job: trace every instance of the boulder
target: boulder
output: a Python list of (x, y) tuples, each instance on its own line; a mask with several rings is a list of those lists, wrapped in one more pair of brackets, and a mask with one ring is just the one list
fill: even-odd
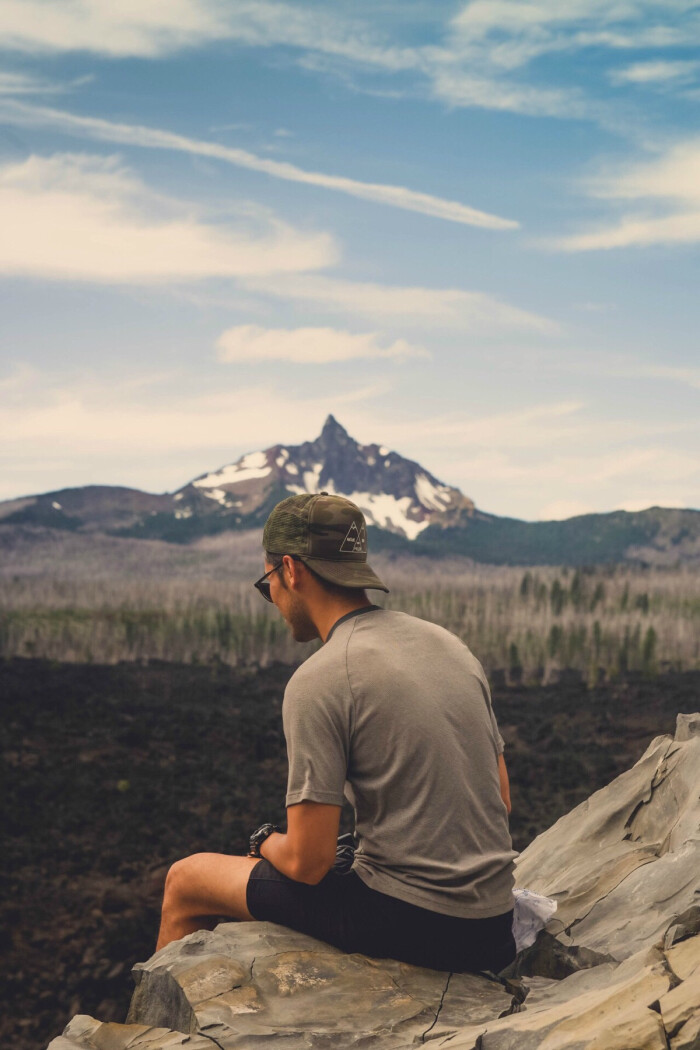
[(176, 941), (134, 969), (136, 987), (126, 1025), (106, 1024), (84, 1016), (75, 1018), (49, 1050), (160, 1050), (167, 1047), (228, 1050), (284, 1042), (283, 1050), (364, 1048), (402, 1050), (430, 1041), (453, 1050), (700, 1050), (700, 715), (679, 715), (676, 736), (656, 738), (636, 765), (571, 812), (529, 846), (517, 863), (516, 884), (556, 898), (559, 909), (535, 941), (502, 975), (452, 974), (342, 952), (311, 938), (269, 923), (225, 923)]
[[(675, 737), (656, 737), (633, 768), (593, 795), (534, 840), (519, 858), (516, 871), (516, 883), (553, 898), (559, 903), (556, 914), (546, 926), (558, 945), (547, 945), (545, 937), (536, 947), (541, 955), (558, 951), (564, 956), (570, 955), (573, 969), (582, 951), (619, 962), (660, 941), (670, 944), (700, 930), (700, 716), (679, 714)], [(530, 972), (538, 971), (537, 961), (531, 961)]]

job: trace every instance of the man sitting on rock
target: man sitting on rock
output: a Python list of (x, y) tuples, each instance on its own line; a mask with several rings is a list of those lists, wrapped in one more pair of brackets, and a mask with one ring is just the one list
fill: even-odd
[[(264, 529), (265, 573), (254, 585), (280, 611), (298, 642), (321, 638), (323, 645), (293, 675), (284, 694), (283, 721), (289, 760), (286, 833), (268, 824), (253, 833), (248, 857), (200, 853), (175, 863), (167, 876), (158, 948), (212, 923), (215, 915), (279, 923), (344, 949), (444, 970), (502, 970), (516, 955), (512, 934), (513, 853), (508, 827), (509, 796), (502, 741), (492, 709), (488, 685), (480, 664), (460, 639), (437, 625), (403, 613), (384, 610), (370, 603), (364, 589), (388, 590), (367, 563), (366, 526), (360, 509), (342, 497), (324, 493), (294, 495), (276, 505)], [(354, 807), (356, 849), (351, 871), (335, 863), (341, 808), (346, 797)]]

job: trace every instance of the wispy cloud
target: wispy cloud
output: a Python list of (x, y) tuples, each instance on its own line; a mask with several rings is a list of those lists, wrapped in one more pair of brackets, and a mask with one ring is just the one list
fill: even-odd
[(560, 239), (555, 246), (568, 251), (582, 251), (661, 244), (690, 244), (700, 242), (700, 138), (679, 142), (654, 160), (632, 165), (613, 174), (593, 180), (587, 187), (591, 196), (603, 199), (643, 202), (635, 213), (625, 215), (613, 224)]
[(696, 61), (673, 60), (640, 62), (618, 69), (612, 70), (609, 75), (612, 82), (616, 84), (665, 84), (673, 82), (692, 80), (700, 67), (700, 62)]
[(344, 177), (305, 170), (289, 163), (260, 157), (248, 151), (188, 137), (164, 130), (137, 125), (120, 124), (98, 118), (83, 117), (64, 111), (6, 100), (0, 102), (0, 115), (4, 120), (24, 126), (48, 127), (92, 140), (151, 149), (174, 151), (219, 160), (231, 165), (257, 171), (276, 178), (343, 193), (352, 197), (458, 223), (497, 230), (515, 229), (519, 225), (516, 221), (487, 213), (458, 202), (447, 200), (401, 186), (364, 182)]
[[(408, 75), (431, 96), (454, 106), (473, 106), (535, 115), (595, 117), (601, 108), (587, 101), (585, 92), (568, 83), (538, 83), (535, 63), (547, 55), (581, 53), (593, 48), (613, 55), (634, 49), (672, 50), (700, 42), (700, 20), (693, 0), (632, 0), (626, 4), (587, 0), (470, 0), (449, 19), (439, 7), (434, 13), (435, 43), (413, 47), (400, 42), (395, 10), (387, 4), (369, 19), (359, 11), (331, 9), (316, 5), (259, 0), (241, 0), (228, 5), (212, 0), (156, 0), (141, 6), (116, 4), (103, 0), (6, 0), (0, 6), (0, 46), (29, 53), (80, 50), (117, 57), (134, 56), (152, 58), (225, 40), (247, 47), (284, 47), (297, 53), (300, 65), (337, 76), (352, 77), (368, 90), (377, 91), (376, 74), (388, 78)], [(671, 80), (669, 67), (682, 65), (655, 54), (653, 63), (630, 65), (627, 79), (640, 84)], [(411, 12), (403, 6), (400, 25), (411, 22)]]
[(66, 89), (41, 79), (27, 74), (4, 71), (0, 71), (0, 96), (17, 96), (53, 94)]
[(553, 335), (559, 332), (559, 325), (554, 320), (523, 310), (486, 293), (456, 289), (429, 288), (418, 286), (395, 286), (365, 282), (354, 282), (326, 276), (309, 275), (298, 278), (287, 276), (272, 281), (254, 278), (242, 281), (245, 287), (268, 295), (329, 309), (344, 315), (369, 317), (373, 319), (410, 318), (414, 324), (455, 329), (483, 337), (520, 332), (530, 332), (542, 335)]
[(273, 361), (285, 361), (301, 364), (326, 364), (366, 358), (384, 359), (429, 358), (430, 354), (423, 348), (399, 339), (385, 345), (376, 333), (356, 333), (330, 328), (267, 329), (253, 324), (228, 328), (217, 341), (218, 360), (230, 363)]
[(26, 160), (0, 169), (0, 272), (15, 275), (105, 283), (189, 281), (218, 276), (232, 277), (322, 267), (336, 261), (336, 249), (328, 234), (306, 234), (271, 218), (252, 231), (250, 221), (239, 227), (207, 224), (190, 204), (157, 196), (116, 159), (66, 153), (47, 157), (33, 156)]

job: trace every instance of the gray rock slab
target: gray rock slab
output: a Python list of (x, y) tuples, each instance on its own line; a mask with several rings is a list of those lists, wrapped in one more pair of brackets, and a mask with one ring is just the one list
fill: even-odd
[(136, 988), (127, 1021), (203, 1033), (227, 1049), (244, 1046), (254, 1037), (257, 1046), (267, 1041), (283, 1042), (290, 1048), (328, 1045), (337, 1050), (371, 1041), (373, 1048), (407, 1047), (430, 1036), (445, 1035), (470, 1022), (480, 1022), (496, 1017), (511, 1007), (512, 997), (500, 983), (474, 974), (452, 974), (342, 952), (326, 944), (271, 923), (224, 923), (212, 931), (200, 931), (172, 944), (135, 969)]
[(660, 999), (659, 1006), (664, 1026), (669, 1037), (673, 1039), (689, 1023), (697, 1020), (700, 1015), (700, 970), (695, 970), (688, 978), (669, 991)]
[(671, 987), (672, 980), (661, 952), (641, 952), (620, 965), (608, 964), (575, 973), (560, 981), (534, 982), (520, 1011), (478, 1027), (472, 1026), (444, 1043), (445, 1050), (518, 1050), (666, 1050), (668, 1044), (662, 1020), (655, 1006)]
[(588, 799), (533, 842), (519, 858), (516, 870), (517, 883), (557, 899), (558, 910), (546, 929), (565, 946), (584, 948), (620, 961), (663, 939), (680, 916), (698, 909), (696, 930), (700, 925), (700, 717), (696, 715), (679, 716), (676, 736), (656, 738), (636, 765)]
[(213, 1046), (212, 1041), (204, 1036), (190, 1035), (164, 1028), (157, 1028), (147, 1025), (136, 1025), (109, 1023), (104, 1023), (87, 1015), (78, 1015), (70, 1021), (63, 1034), (50, 1042), (48, 1050), (174, 1050), (178, 1047), (184, 1047), (188, 1050), (212, 1050)]
[(700, 1050), (700, 1013), (697, 1013), (694, 1018), (681, 1028), (677, 1035), (670, 1040), (670, 1050)]
[(227, 923), (176, 941), (134, 970), (136, 987), (126, 1025), (105, 1024), (88, 1017), (76, 1017), (49, 1050), (165, 1050), (170, 1048), (244, 1050), (274, 1042), (277, 1050), (404, 1050), (425, 1043), (454, 1050), (700, 1050), (700, 714), (679, 716), (676, 737), (657, 737), (634, 767), (559, 821), (524, 852), (517, 865), (517, 883), (556, 898), (560, 908), (532, 947), (523, 952), (502, 983), (482, 975), (444, 973), (342, 952), (304, 935), (267, 923)]
[(686, 980), (696, 971), (700, 969), (700, 935), (696, 935), (677, 944), (664, 952), (668, 963), (678, 980)]

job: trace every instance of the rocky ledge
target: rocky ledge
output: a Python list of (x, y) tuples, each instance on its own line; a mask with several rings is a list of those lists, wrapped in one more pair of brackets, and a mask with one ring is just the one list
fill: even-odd
[(190, 1050), (225, 1050), (283, 1042), (285, 1050), (364, 1048), (399, 1050), (430, 1041), (451, 1050), (700, 1050), (700, 714), (679, 715), (675, 737), (657, 737), (634, 767), (583, 803), (536, 839), (521, 856), (517, 868), (517, 884), (557, 899), (558, 911), (531, 946), (502, 975), (449, 974), (340, 952), (320, 942), (268, 923), (226, 923), (173, 943), (134, 970), (136, 987), (126, 1024), (103, 1023), (86, 1016), (75, 1017), (48, 1050), (158, 1050), (183, 1046)]

